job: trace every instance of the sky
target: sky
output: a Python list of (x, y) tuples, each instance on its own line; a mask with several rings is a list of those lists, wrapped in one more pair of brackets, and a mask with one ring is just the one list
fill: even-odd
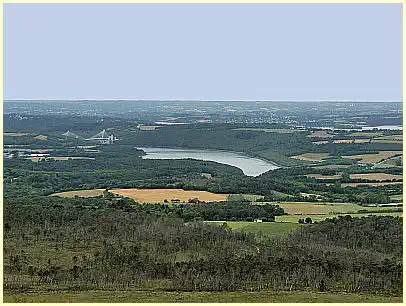
[(4, 99), (54, 99), (69, 100), (92, 99), (178, 100), (259, 100), (282, 101), (402, 101), (402, 4), (4, 4)]

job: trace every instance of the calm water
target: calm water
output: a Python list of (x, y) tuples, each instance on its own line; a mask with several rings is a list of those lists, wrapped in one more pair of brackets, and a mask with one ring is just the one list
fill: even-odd
[(208, 161), (212, 161), (237, 167), (241, 169), (245, 175), (252, 176), (257, 176), (270, 170), (278, 169), (279, 167), (269, 162), (260, 159), (248, 157), (237, 153), (232, 152), (208, 150), (181, 149), (136, 147), (142, 150), (148, 155), (143, 156), (144, 159), (185, 159), (189, 158)]

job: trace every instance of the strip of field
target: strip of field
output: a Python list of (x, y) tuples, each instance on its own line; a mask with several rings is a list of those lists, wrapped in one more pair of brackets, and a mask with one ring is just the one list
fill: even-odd
[(52, 194), (51, 196), (55, 196), (71, 198), (76, 196), (81, 197), (94, 197), (98, 196), (103, 195), (103, 191), (106, 189), (95, 189), (91, 190), (85, 190), (69, 191)]
[(232, 130), (243, 131), (259, 131), (269, 133), (288, 133), (303, 132), (307, 132), (307, 130), (289, 129), (276, 129), (258, 128), (237, 128)]
[(312, 144), (319, 145), (327, 144), (330, 142), (326, 141), (315, 141), (313, 142), (312, 143)]
[(356, 133), (352, 133), (351, 136), (359, 136), (372, 137), (376, 137), (381, 136), (384, 134), (381, 132), (354, 132)]
[(396, 179), (396, 180), (401, 179), (404, 177), (401, 175), (396, 175), (384, 173), (362, 173), (360, 174), (350, 174), (350, 178), (353, 179), (361, 179), (379, 181), (386, 181)]
[(337, 139), (339, 140), (334, 140), (334, 143), (366, 143), (370, 141), (370, 139)]
[(137, 127), (140, 129), (138, 130), (145, 131), (151, 131), (155, 130), (161, 126), (153, 126), (141, 125)]
[(321, 162), (328, 158), (329, 157), (329, 153), (306, 153), (299, 155), (295, 156), (291, 156), (291, 158), (297, 159), (299, 160), (310, 161)]
[(322, 131), (316, 131), (312, 132), (312, 134), (307, 137), (316, 138), (326, 138), (334, 136), (330, 134), (329, 133), (329, 132), (325, 130), (320, 130)]
[[(298, 214), (321, 214), (342, 213), (355, 213), (365, 208), (359, 205), (350, 203), (331, 203), (323, 204), (303, 202), (282, 202), (277, 204), (278, 205), (283, 208), (285, 212), (291, 215)], [(379, 207), (376, 211), (380, 211)]]
[(25, 136), (30, 134), (24, 133), (20, 133), (10, 132), (6, 132), (2, 134), (5, 136), (16, 137), (20, 137)]
[(116, 290), (112, 291), (100, 290), (77, 291), (67, 290), (66, 291), (60, 290), (29, 291), (21, 292), (8, 290), (4, 292), (4, 303), (42, 303), (46, 302), (51, 303), (118, 303), (120, 302), (133, 303), (239, 303), (312, 303), (316, 302), (321, 303), (394, 303), (402, 303), (402, 296), (390, 296), (374, 294), (343, 293), (292, 291), (265, 291), (203, 292), (179, 292), (145, 291), (130, 290), (124, 291)]
[(392, 140), (378, 139), (374, 139), (373, 138), (372, 143), (382, 143), (397, 144), (401, 144), (404, 142), (401, 140)]
[(48, 136), (42, 135), (38, 135), (32, 138), (34, 138), (35, 139), (44, 141), (48, 140)]
[[(298, 223), (299, 218), (300, 219), (304, 219), (308, 217), (310, 217), (314, 223), (314, 221), (322, 221), (328, 218), (330, 218), (330, 219), (335, 217), (349, 215), (353, 217), (360, 217), (358, 218), (369, 216), (369, 215), (384, 216), (403, 217), (403, 213), (401, 212), (375, 212), (373, 213), (363, 213), (349, 214), (345, 213), (341, 214), (337, 214), (315, 215), (310, 214), (296, 215), (290, 215), (276, 216), (275, 218), (276, 222), (283, 222)], [(367, 208), (370, 209), (370, 207)]]
[(403, 200), (403, 196), (402, 194), (398, 194), (396, 195), (391, 195), (390, 198), (392, 200), (398, 200), (402, 201)]
[(310, 177), (317, 179), (339, 179), (341, 178), (341, 174), (331, 175), (312, 174), (308, 174), (305, 176)]
[(351, 165), (342, 165), (330, 164), (332, 165), (329, 165), (315, 166), (311, 168), (318, 169), (336, 169), (343, 168), (347, 168)]
[(387, 168), (394, 167), (398, 168), (402, 167), (402, 156), (397, 156), (399, 157), (395, 157), (384, 160), (374, 165), (374, 168)]
[(364, 182), (360, 183), (342, 183), (341, 186), (344, 187), (355, 187), (363, 185), (375, 186), (392, 185), (402, 184), (404, 182)]
[(362, 163), (369, 163), (374, 164), (384, 159), (389, 158), (396, 155), (402, 154), (402, 151), (381, 151), (375, 154), (366, 154), (356, 155), (346, 156), (342, 156), (343, 158), (352, 159), (360, 159), (361, 164)]
[(93, 160), (96, 158), (90, 157), (81, 157), (65, 156), (67, 157), (60, 156), (57, 156), (53, 157), (32, 157), (27, 159), (31, 159), (33, 162), (37, 162), (44, 159), (47, 160), (65, 161), (70, 160), (76, 159), (89, 160)]
[(110, 192), (134, 199), (139, 202), (146, 203), (163, 203), (166, 199), (169, 203), (173, 200), (179, 200), (180, 202), (187, 203), (191, 199), (197, 198), (201, 201), (209, 202), (218, 201), (226, 201), (228, 197), (228, 194), (217, 194), (205, 191), (200, 191), (177, 189), (114, 189), (109, 191)]
[(234, 230), (242, 231), (248, 233), (261, 234), (268, 237), (271, 236), (275, 236), (286, 235), (291, 232), (294, 231), (301, 226), (299, 223), (289, 223), (267, 222), (226, 222), (229, 227)]

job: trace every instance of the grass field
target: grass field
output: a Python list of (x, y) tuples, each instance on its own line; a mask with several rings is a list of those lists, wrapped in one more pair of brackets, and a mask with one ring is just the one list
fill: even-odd
[(356, 133), (352, 133), (351, 136), (358, 136), (375, 137), (381, 136), (384, 134), (381, 132), (354, 132)]
[(151, 131), (155, 130), (161, 126), (150, 126), (144, 125), (140, 125), (138, 126), (139, 130), (144, 131)]
[(334, 140), (334, 143), (366, 143), (370, 141), (369, 139), (364, 139), (360, 138), (362, 139), (342, 139)]
[(89, 160), (93, 160), (96, 158), (88, 157), (82, 157), (64, 156), (54, 156), (50, 157), (49, 156), (45, 157), (35, 157), (27, 158), (34, 162), (37, 162), (44, 159), (47, 160), (65, 161), (72, 159), (80, 159)]
[(328, 158), (329, 157), (329, 153), (306, 153), (299, 155), (295, 156), (291, 156), (291, 158), (297, 159), (299, 160), (310, 161), (321, 162)]
[(399, 165), (398, 166), (399, 159), (402, 163), (402, 156), (397, 156), (399, 157), (395, 157), (388, 159), (387, 159), (374, 165), (374, 168), (386, 168), (394, 167), (398, 168), (403, 166)]
[(288, 133), (303, 132), (307, 132), (307, 130), (289, 129), (275, 129), (257, 128), (238, 128), (232, 130), (243, 131), (260, 131), (268, 133)]
[(360, 159), (361, 164), (362, 163), (367, 163), (374, 164), (384, 159), (389, 158), (396, 155), (402, 154), (402, 151), (380, 151), (379, 153), (373, 154), (366, 154), (356, 155), (346, 156), (342, 156), (343, 158), (352, 159)]
[(317, 179), (339, 179), (341, 178), (341, 174), (331, 175), (312, 174), (308, 174), (305, 176), (310, 177)]
[(316, 138), (325, 138), (332, 137), (332, 135), (330, 135), (326, 130), (322, 130), (320, 131), (315, 131), (311, 133), (312, 134), (307, 137)]
[(44, 141), (48, 140), (48, 136), (42, 135), (38, 135), (32, 138), (35, 138), (33, 139), (42, 140)]
[(20, 137), (25, 136), (30, 134), (24, 133), (18, 133), (10, 132), (6, 132), (2, 134), (5, 136), (16, 137)]
[(249, 292), (245, 291), (227, 292), (168, 292), (136, 291), (132, 290), (124, 291), (55, 291), (29, 292), (21, 293), (9, 291), (4, 291), (4, 302), (8, 303), (12, 302), (25, 303), (38, 303), (43, 302), (54, 303), (71, 302), (69, 303), (85, 302), (92, 303), (96, 302), (113, 303), (125, 302), (130, 303), (192, 303), (242, 303), (246, 302), (253, 303), (309, 303), (313, 302), (322, 303), (365, 303), (369, 302), (374, 303), (402, 303), (402, 297), (371, 294), (345, 293), (326, 293), (294, 291), (269, 291)]
[(373, 182), (367, 183), (369, 182), (364, 182), (362, 183), (342, 183), (341, 186), (344, 187), (354, 187), (363, 185), (376, 186), (391, 185), (402, 184), (402, 182)]
[(403, 195), (401, 194), (396, 194), (398, 195), (393, 195), (389, 197), (393, 200), (403, 200)]
[(56, 193), (51, 195), (51, 196), (55, 196), (66, 197), (71, 198), (76, 196), (81, 197), (94, 197), (102, 195), (105, 189), (96, 189), (92, 190), (85, 190), (71, 191)]
[(350, 174), (350, 178), (353, 179), (360, 179), (373, 180), (382, 181), (396, 179), (401, 179), (404, 177), (401, 175), (396, 175), (384, 173), (362, 173), (360, 174)]
[(178, 199), (182, 202), (188, 202), (189, 199), (197, 198), (201, 201), (209, 202), (212, 201), (226, 201), (228, 197), (228, 194), (217, 194), (205, 191), (193, 191), (195, 190), (188, 191), (181, 189), (114, 189), (109, 191), (110, 192), (134, 199), (139, 202), (143, 202), (144, 203), (148, 202), (152, 203), (163, 202), (166, 198), (169, 202), (173, 199)]
[(252, 233), (261, 235), (265, 237), (275, 236), (286, 235), (291, 232), (303, 225), (296, 223), (269, 222), (226, 222), (229, 227), (234, 230), (242, 231), (248, 233)]
[(351, 165), (342, 165), (330, 164), (332, 165), (329, 165), (315, 166), (311, 168), (318, 169), (336, 169), (343, 168), (347, 168)]
[[(344, 213), (354, 213), (366, 208), (359, 205), (351, 203), (323, 203), (317, 204), (318, 203), (301, 202), (282, 202), (277, 204), (285, 210), (285, 212), (291, 215), (298, 214), (321, 214)], [(372, 208), (368, 210), (380, 211), (389, 209), (391, 208), (376, 208)]]
[(312, 144), (319, 145), (327, 144), (330, 142), (326, 141), (315, 141), (313, 142), (312, 143)]
[[(307, 214), (299, 215), (290, 215), (276, 216), (275, 218), (277, 223), (282, 222), (298, 223), (299, 218), (300, 219), (304, 219), (308, 217), (309, 217), (314, 221), (322, 221), (328, 218), (330, 218), (330, 219), (335, 217), (349, 215), (353, 217), (365, 217), (369, 215), (384, 216), (397, 216), (402, 217), (404, 213), (400, 212), (377, 212), (375, 213), (369, 213), (347, 214), (338, 214), (316, 215)], [(371, 208), (373, 207), (368, 207), (368, 211)]]

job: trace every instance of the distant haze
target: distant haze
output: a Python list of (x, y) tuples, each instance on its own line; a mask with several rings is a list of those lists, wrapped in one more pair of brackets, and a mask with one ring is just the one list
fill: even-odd
[(99, 99), (222, 100), (325, 101), (402, 101), (402, 4), (396, 4), (157, 4), (4, 4), (4, 99)]

